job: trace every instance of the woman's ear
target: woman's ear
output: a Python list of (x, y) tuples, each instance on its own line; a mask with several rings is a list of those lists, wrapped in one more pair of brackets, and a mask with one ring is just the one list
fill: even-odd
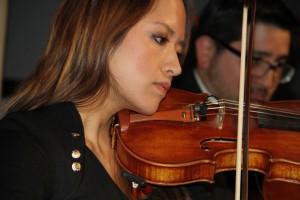
[(197, 38), (195, 42), (195, 47), (196, 53), (195, 51), (197, 62), (197, 67), (201, 69), (205, 69), (209, 67), (211, 63), (213, 57), (216, 51), (216, 47), (213, 39), (210, 37), (206, 35), (202, 35)]

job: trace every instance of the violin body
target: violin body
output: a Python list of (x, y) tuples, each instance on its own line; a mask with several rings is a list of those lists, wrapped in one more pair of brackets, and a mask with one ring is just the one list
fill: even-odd
[[(174, 89), (171, 89), (160, 105), (158, 110), (154, 115), (148, 116), (125, 110), (118, 113), (119, 122), (115, 127), (113, 135), (113, 145), (118, 161), (122, 168), (152, 184), (161, 185), (179, 185), (202, 181), (214, 183), (214, 174), (225, 171), (236, 169), (237, 111), (231, 101), (220, 101), (211, 104), (207, 94), (196, 94)], [(299, 123), (300, 101), (285, 102), (261, 102), (251, 108), (251, 115), (249, 123), (249, 170), (264, 173), (267, 181), (282, 181), (294, 184), (300, 184), (300, 150)], [(281, 121), (283, 115), (288, 124)]]

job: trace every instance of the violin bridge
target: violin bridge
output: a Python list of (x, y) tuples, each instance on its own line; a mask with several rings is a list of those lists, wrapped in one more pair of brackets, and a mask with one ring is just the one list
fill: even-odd
[(220, 103), (218, 111), (218, 116), (217, 114), (218, 122), (218, 128), (221, 130), (223, 127), (224, 118), (225, 114), (225, 103)]

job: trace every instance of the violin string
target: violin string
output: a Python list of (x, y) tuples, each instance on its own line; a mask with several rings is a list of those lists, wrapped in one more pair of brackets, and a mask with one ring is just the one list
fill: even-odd
[[(274, 107), (267, 106), (263, 105), (255, 104), (251, 104), (251, 108), (253, 109), (257, 109), (261, 111), (262, 111), (279, 112), (289, 114), (299, 115), (298, 113), (294, 112), (290, 111), (292, 110), (281, 109), (283, 108), (278, 108), (274, 109)], [(227, 104), (229, 104), (237, 106), (239, 105), (234, 101), (228, 100), (222, 100), (224, 101), (220, 103), (222, 103), (226, 105)]]
[[(255, 114), (262, 114), (266, 116), (276, 117), (280, 118), (280, 120), (286, 119), (287, 120), (293, 119), (296, 120), (300, 120), (300, 115), (289, 112), (288, 111), (279, 109), (279, 111), (277, 110), (272, 110), (268, 108), (270, 107), (264, 107), (267, 109), (251, 110), (250, 109), (250, 113)], [(220, 106), (220, 104), (216, 103), (209, 103), (206, 105), (210, 106), (207, 108), (207, 110), (218, 110), (227, 108), (227, 109), (236, 111), (239, 108), (235, 107), (235, 105), (233, 102), (233, 106)], [(236, 115), (238, 114), (236, 113), (228, 113), (228, 112), (225, 114)], [(252, 115), (249, 117), (254, 118), (258, 118), (258, 116)], [(269, 119), (266, 117), (260, 117), (260, 119)], [(218, 113), (214, 113), (212, 114), (205, 114), (208, 115), (215, 115)], [(257, 106), (258, 108), (262, 108), (264, 106)], [(189, 110), (186, 112), (190, 111), (192, 110)], [(211, 106), (212, 104), (214, 107)], [(192, 111), (194, 111), (193, 109)]]
[[(291, 119), (298, 120), (300, 120), (300, 118), (298, 117), (291, 116), (285, 115), (278, 115), (278, 114), (276, 115), (268, 113), (264, 113), (272, 116), (280, 117), (282, 118), (272, 118), (272, 121), (275, 123), (284, 123), (286, 120), (286, 122), (290, 122)], [(261, 117), (263, 116), (258, 117), (257, 115), (250, 115), (250, 118), (255, 119), (267, 120), (271, 118), (269, 117)], [(210, 113), (206, 114), (206, 116), (215, 116), (218, 114), (216, 113)], [(238, 113), (225, 113), (228, 115), (234, 116), (238, 116)], [(204, 115), (199, 115), (200, 117)], [(234, 110), (236, 110), (235, 108)]]
[[(262, 106), (257, 104), (253, 104), (252, 103), (250, 112), (259, 114), (263, 114), (272, 116), (283, 117), (287, 118), (300, 119), (300, 114), (288, 110), (282, 109), (275, 109), (271, 107), (267, 106)], [(235, 101), (227, 100), (220, 103), (218, 104), (225, 104), (224, 108), (225, 107), (229, 109), (235, 110), (239, 109), (235, 106), (237, 106), (237, 104)], [(235, 107), (227, 106), (229, 105), (233, 105)], [(220, 109), (220, 107), (216, 107), (216, 109)], [(215, 104), (216, 103), (212, 104), (215, 105)], [(258, 110), (255, 110), (256, 109)]]
[[(253, 113), (266, 115), (274, 117), (278, 117), (291, 119), (300, 120), (300, 116), (299, 115), (291, 114), (290, 113), (284, 114), (277, 112), (265, 112), (258, 110), (256, 111), (250, 111), (250, 113)], [(234, 108), (226, 107), (233, 110), (237, 110), (237, 108)]]
[[(300, 114), (293, 112), (289, 110), (277, 108), (275, 110), (273, 107), (256, 104), (251, 104), (251, 108), (250, 113), (253, 113), (267, 115), (271, 116), (284, 118), (289, 119), (300, 120)], [(230, 100), (226, 100), (222, 99), (217, 102), (209, 102), (211, 101), (206, 102), (207, 107), (208, 106), (207, 110), (214, 110), (227, 109), (235, 111), (239, 110), (238, 109), (238, 105), (236, 101)], [(187, 103), (179, 103), (177, 105), (187, 106)], [(228, 112), (225, 114), (237, 115), (237, 113), (228, 113)], [(187, 112), (191, 111), (195, 111), (189, 109), (188, 108)], [(259, 118), (257, 117), (253, 115), (252, 118)], [(188, 104), (191, 105), (193, 104)], [(211, 114), (206, 114), (209, 115)]]

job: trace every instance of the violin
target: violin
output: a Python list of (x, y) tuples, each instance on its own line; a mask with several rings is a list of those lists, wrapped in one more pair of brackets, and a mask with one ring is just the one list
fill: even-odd
[[(162, 101), (156, 113), (149, 116), (127, 110), (119, 111), (118, 116), (118, 123), (114, 125), (113, 137), (113, 146), (118, 162), (125, 171), (136, 176), (150, 184), (167, 186), (187, 184), (200, 181), (214, 183), (214, 175), (217, 173), (236, 169), (237, 113), (238, 109), (236, 101), (221, 99), (205, 94), (196, 94), (172, 88)], [(268, 181), (281, 181), (300, 185), (300, 100), (271, 102), (261, 101), (250, 105), (249, 128), (249, 170), (263, 173)]]

